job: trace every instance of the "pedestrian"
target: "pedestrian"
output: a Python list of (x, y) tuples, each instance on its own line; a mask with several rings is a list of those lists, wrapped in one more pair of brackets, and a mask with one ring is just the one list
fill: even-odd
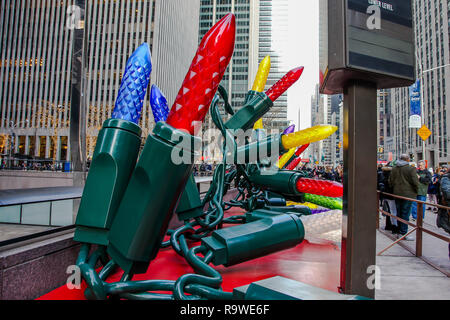
[[(394, 194), (405, 198), (416, 199), (418, 194), (419, 184), (418, 176), (415, 168), (409, 165), (410, 159), (409, 155), (403, 154), (397, 162), (390, 175), (389, 180), (389, 184), (392, 188)], [(404, 199), (396, 199), (397, 216), (405, 221), (409, 222), (412, 205), (412, 201)], [(408, 232), (408, 225), (400, 221), (397, 220), (398, 226), (393, 233), (397, 233), (398, 238), (402, 237), (408, 241), (413, 240), (411, 237), (404, 237)]]
[[(426, 165), (425, 161), (419, 161), (418, 166), (417, 173), (419, 180), (419, 187), (418, 191), (417, 200), (425, 202), (427, 201), (427, 198), (428, 188), (431, 183), (432, 179), (430, 172), (426, 169)], [(412, 218), (414, 222), (417, 218), (418, 211), (417, 213), (417, 211), (418, 205), (415, 201), (412, 206)], [(423, 207), (422, 213), (423, 219), (425, 216), (425, 204), (423, 204), (422, 209)]]
[[(428, 201), (429, 203), (438, 204), (437, 198), (438, 190), (438, 184), (437, 186), (439, 174), (435, 171), (433, 174), (432, 169), (433, 168), (430, 168), (430, 172), (432, 175), (432, 180), (429, 186), (428, 191)], [(429, 209), (433, 211), (435, 213), (437, 213), (438, 209), (436, 207), (430, 206)]]
[[(447, 172), (442, 175), (440, 183), (440, 187), (439, 191), (440, 197), (439, 196), (440, 201), (439, 204), (448, 207), (450, 204), (450, 173)], [(450, 213), (448, 209), (439, 208), (436, 223), (437, 227), (443, 229), (450, 234)], [(450, 258), (450, 243), (448, 247), (449, 251), (449, 260)]]
[[(397, 216), (397, 210), (395, 200), (392, 196), (386, 195), (394, 193), (389, 183), (389, 178), (392, 171), (392, 167), (388, 165), (388, 166), (382, 168), (382, 172), (378, 174), (381, 176), (382, 181), (379, 186), (379, 190), (384, 193), (380, 195), (380, 199), (382, 203), (382, 207), (384, 211), (393, 215), (393, 216)], [(386, 215), (385, 230), (393, 232), (394, 234), (397, 233), (398, 225), (396, 219)]]

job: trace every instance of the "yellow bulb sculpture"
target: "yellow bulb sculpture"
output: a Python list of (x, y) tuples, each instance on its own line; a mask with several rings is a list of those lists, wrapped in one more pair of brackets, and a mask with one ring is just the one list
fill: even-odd
[[(270, 56), (266, 56), (261, 62), (259, 66), (258, 71), (253, 84), (252, 90), (258, 92), (263, 92), (265, 88), (270, 70), (271, 66), (271, 60)], [(263, 124), (262, 119), (259, 119), (254, 125), (254, 130), (261, 129), (263, 129)]]

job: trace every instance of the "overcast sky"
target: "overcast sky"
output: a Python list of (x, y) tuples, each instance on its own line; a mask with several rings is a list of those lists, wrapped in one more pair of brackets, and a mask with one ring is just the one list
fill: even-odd
[[(311, 97), (314, 93), (315, 86), (319, 81), (319, 13), (318, 9), (319, 5), (319, 1), (315, 0), (289, 0), (289, 15), (290, 13), (289, 22), (289, 56), (288, 63), (291, 69), (300, 66), (304, 66), (305, 70), (300, 80), (292, 87), (288, 90), (288, 119), (293, 121), (297, 125), (298, 129), (304, 129), (310, 127), (311, 123)], [(298, 123), (298, 112), (301, 108), (301, 123)]]

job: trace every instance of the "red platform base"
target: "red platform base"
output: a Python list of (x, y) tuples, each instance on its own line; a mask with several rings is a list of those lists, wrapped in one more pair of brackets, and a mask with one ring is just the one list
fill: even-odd
[[(234, 288), (249, 284), (253, 282), (277, 276), (281, 276), (334, 292), (338, 292), (340, 277), (340, 248), (331, 243), (318, 245), (305, 242), (293, 248), (227, 268), (221, 266), (214, 268), (222, 274), (223, 280), (223, 291), (232, 292)], [(170, 247), (160, 251), (157, 257), (151, 264), (146, 274), (136, 275), (132, 280), (176, 280), (184, 274), (194, 272), (184, 259), (176, 254)], [(83, 283), (80, 290), (75, 289), (69, 290), (65, 285), (42, 296), (37, 300), (85, 300), (83, 292), (87, 286)], [(108, 282), (115, 282), (120, 280), (123, 271), (119, 271), (108, 278)]]

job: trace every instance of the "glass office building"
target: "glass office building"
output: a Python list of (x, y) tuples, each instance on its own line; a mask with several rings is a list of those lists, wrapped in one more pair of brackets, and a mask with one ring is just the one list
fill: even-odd
[[(69, 132), (72, 68), (73, 22), (77, 23), (77, 9), (75, 0), (48, 1), (30, 0), (1, 0), (0, 25), (0, 154), (4, 157), (12, 155), (59, 160), (69, 160), (70, 151)], [(144, 42), (149, 43), (152, 54), (153, 71), (150, 82), (157, 84), (167, 96), (169, 103), (173, 102), (197, 48), (198, 30), (199, 0), (133, 0), (127, 1), (105, 0), (86, 1), (86, 22), (81, 26), (86, 29), (85, 67), (86, 139), (87, 157), (92, 156), (98, 132), (102, 125), (111, 115), (127, 59), (138, 46)], [(151, 131), (154, 123), (148, 99), (144, 106), (141, 124), (144, 138)]]
[[(448, 136), (448, 129), (450, 125), (448, 117), (450, 105), (450, 84), (449, 77), (450, 71), (449, 20), (450, 16), (449, 12), (450, 8), (449, 1), (437, 0), (414, 0), (414, 21), (417, 56), (417, 79), (423, 79), (423, 92), (422, 107), (424, 115), (424, 123), (432, 133), (431, 137), (425, 142), (425, 158), (429, 161), (429, 165), (435, 167), (441, 164), (450, 164), (450, 148)], [(390, 95), (391, 101), (391, 114), (384, 115), (391, 120), (392, 132), (387, 142), (387, 149), (392, 153), (394, 160), (403, 153), (412, 154), (416, 161), (423, 158), (423, 151), (422, 140), (417, 134), (417, 129), (409, 129), (410, 101), (408, 88), (391, 89)]]

